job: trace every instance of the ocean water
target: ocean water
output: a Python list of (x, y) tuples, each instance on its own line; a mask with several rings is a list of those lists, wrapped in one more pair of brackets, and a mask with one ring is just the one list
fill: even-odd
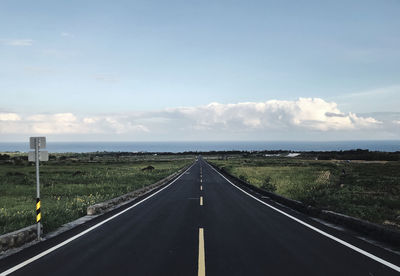
[[(341, 141), (319, 142), (283, 142), (279, 141), (265, 142), (260, 141), (250, 142), (220, 142), (128, 142), (55, 142), (47, 141), (47, 150), (54, 153), (71, 152), (94, 152), (99, 151), (128, 152), (171, 152), (175, 153), (189, 151), (219, 151), (238, 150), (242, 151), (263, 150), (280, 150), (303, 151), (332, 151), (358, 149), (367, 149), (373, 151), (382, 151), (391, 152), (400, 151), (400, 140), (392, 141)], [(30, 151), (28, 142), (0, 142), (0, 152), (11, 152), (15, 151), (26, 152)]]

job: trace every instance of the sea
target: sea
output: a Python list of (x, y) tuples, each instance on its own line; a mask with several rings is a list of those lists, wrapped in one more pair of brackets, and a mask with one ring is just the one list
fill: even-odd
[[(400, 151), (400, 140), (368, 141), (326, 141), (322, 142), (302, 141), (250, 141), (225, 141), (227, 142), (220, 141), (212, 142), (208, 141), (188, 142), (55, 142), (47, 141), (47, 151), (55, 153), (68, 153), (103, 152), (103, 151), (112, 152), (169, 152), (173, 153), (193, 151), (193, 152), (228, 151), (235, 150), (242, 151), (278, 150), (301, 151), (334, 151), (358, 149), (366, 149), (372, 151), (378, 151), (391, 152)], [(0, 152), (26, 152), (30, 151), (28, 142), (0, 142)]]

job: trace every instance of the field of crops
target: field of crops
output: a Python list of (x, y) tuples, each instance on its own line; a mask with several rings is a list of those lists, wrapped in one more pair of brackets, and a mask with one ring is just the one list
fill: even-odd
[[(125, 158), (110, 156), (90, 160), (78, 155), (73, 157), (69, 156), (60, 156), (51, 158), (49, 162), (41, 163), (40, 171), (41, 183), (42, 217), (45, 232), (50, 232), (65, 223), (80, 217), (86, 214), (86, 208), (90, 205), (110, 199), (153, 183), (175, 172), (186, 165), (192, 162), (192, 158), (180, 158), (149, 156), (141, 156), (139, 160), (131, 157)], [(35, 223), (36, 186), (35, 177), (35, 168), (32, 163), (19, 160), (19, 162), (6, 162), (0, 163), (0, 235)], [(155, 170), (141, 170), (148, 166), (152, 166)]]
[(293, 158), (267, 157), (263, 158), (234, 158), (226, 160), (213, 160), (212, 162), (218, 166), (223, 168), (237, 177), (254, 185), (279, 194), (292, 199), (298, 200), (313, 206), (323, 208), (368, 220), (373, 222), (387, 225), (394, 228), (400, 229), (400, 162), (396, 161), (383, 162), (341, 161), (324, 161), (304, 160)]

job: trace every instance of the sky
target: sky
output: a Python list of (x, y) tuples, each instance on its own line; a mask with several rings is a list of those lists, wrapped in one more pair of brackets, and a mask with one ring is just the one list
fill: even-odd
[(29, 136), (45, 136), (54, 141), (192, 141), (233, 140), (237, 141), (300, 140), (400, 140), (400, 0), (328, 1), (237, 1), (233, 0), (205, 1), (177, 0), (163, 1), (39, 1), (1, 0), (0, 6), (0, 141), (26, 141)]

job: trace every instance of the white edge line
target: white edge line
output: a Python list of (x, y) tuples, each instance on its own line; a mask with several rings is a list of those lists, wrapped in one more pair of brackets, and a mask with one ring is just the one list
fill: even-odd
[(234, 184), (228, 179), (209, 164), (206, 162), (211, 168), (219, 174), (227, 181), (232, 185), (247, 195), (251, 197), (261, 203), (282, 214), (303, 225), (329, 238), (349, 248), (370, 258), (400, 273), (400, 267), (393, 264), (368, 252), (353, 245), (336, 237), (317, 228), (289, 214), (288, 214), (281, 210), (261, 200), (250, 194)]
[(183, 172), (169, 184), (156, 192), (145, 198), (133, 205), (110, 217), (93, 226), (78, 234), (70, 238), (55, 246), (50, 248), (35, 256), (1, 273), (0, 276), (4, 276), (8, 275), (29, 264), (54, 251), (61, 247), (82, 236), (104, 224), (113, 219), (133, 208), (147, 200), (170, 186), (178, 180), (183, 175), (196, 164), (194, 162), (190, 167)]

